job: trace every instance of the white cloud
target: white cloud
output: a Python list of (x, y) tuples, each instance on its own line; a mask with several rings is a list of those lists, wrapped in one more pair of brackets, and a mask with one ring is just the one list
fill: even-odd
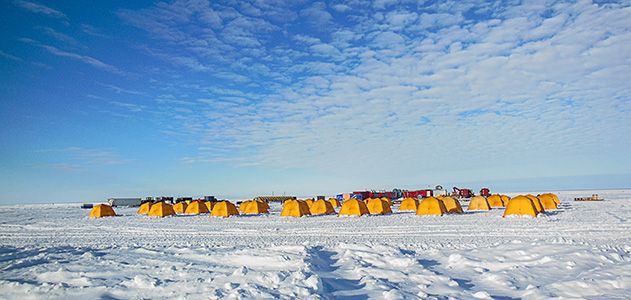
[(333, 19), (332, 15), (326, 10), (326, 5), (322, 2), (314, 2), (311, 6), (300, 11), (299, 15), (304, 18), (315, 27), (319, 27), (318, 30), (323, 28), (319, 26), (328, 26)]
[(0, 50), (0, 56), (11, 60), (18, 61), (23, 61), (22, 59), (16, 56), (5, 52)]
[(121, 75), (125, 73), (113, 65), (111, 65), (103, 62), (95, 58), (86, 55), (82, 55), (62, 50), (52, 46), (46, 45), (39, 45), (50, 53), (57, 56), (64, 57), (76, 60), (108, 72)]
[[(573, 163), (577, 157), (595, 160), (614, 148), (629, 147), (629, 141), (612, 138), (631, 130), (631, 124), (625, 114), (629, 109), (631, 89), (621, 74), (631, 74), (628, 25), (629, 8), (607, 7), (577, 3), (559, 3), (544, 17), (539, 6), (517, 5), (516, 9), (464, 2), (430, 4), (418, 18), (398, 7), (383, 13), (383, 19), (375, 19), (372, 12), (359, 13), (348, 23), (309, 36), (288, 34), (294, 29), (286, 24), (282, 32), (293, 43), (279, 44), (261, 51), (259, 57), (241, 57), (238, 64), (226, 57), (231, 67), (225, 78), (235, 75), (235, 69), (267, 76), (261, 83), (274, 87), (250, 93), (218, 88), (191, 110), (193, 115), (175, 114), (189, 122), (168, 128), (171, 132), (184, 135), (203, 150), (184, 159), (189, 162), (199, 161), (324, 170), (369, 170), (347, 176), (360, 176), (367, 185), (379, 181), (383, 184), (413, 177), (421, 181), (440, 181), (451, 177), (516, 178), (525, 175), (513, 173), (516, 168), (529, 175), (559, 175), (563, 172), (581, 172)], [(200, 41), (185, 31), (168, 27), (164, 41), (176, 36), (174, 44)], [(200, 52), (190, 51), (186, 57), (212, 70), (210, 64)], [(271, 37), (262, 34), (256, 36), (264, 49)], [(441, 170), (439, 179), (427, 174), (425, 170)], [(467, 12), (485, 14), (473, 19), (464, 17)], [(324, 14), (316, 22), (336, 22)], [(602, 163), (601, 171), (611, 168), (614, 162)], [(314, 57), (303, 50), (310, 50), (327, 56)], [(315, 3), (316, 11), (326, 12), (323, 4)], [(330, 59), (330, 55), (344, 57), (339, 61)], [(371, 174), (373, 164), (380, 174)], [(312, 6), (303, 15), (312, 14)], [(388, 2), (378, 7), (389, 8)], [(186, 89), (202, 93), (201, 89)], [(297, 40), (300, 47), (292, 48)]]
[(51, 8), (44, 5), (32, 2), (20, 0), (15, 0), (13, 3), (17, 6), (29, 11), (35, 13), (43, 14), (51, 17), (58, 18), (66, 19), (66, 15), (59, 11)]

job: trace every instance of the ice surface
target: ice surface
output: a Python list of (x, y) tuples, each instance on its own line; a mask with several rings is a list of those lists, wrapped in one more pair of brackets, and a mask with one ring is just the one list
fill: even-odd
[(631, 190), (597, 191), (607, 202), (574, 202), (572, 197), (590, 195), (592, 191), (558, 192), (563, 205), (537, 218), (502, 218), (502, 209), (436, 217), (420, 217), (410, 212), (352, 218), (317, 216), (298, 218), (279, 217), (279, 205), (272, 205), (271, 215), (211, 218), (206, 215), (154, 218), (138, 215), (130, 208), (117, 208), (118, 218), (87, 219), (88, 210), (79, 209), (77, 205), (29, 205), (0, 207), (0, 299), (53, 298), (75, 299), (182, 298), (296, 298), (407, 299), (414, 298), (495, 299), (567, 297), (574, 298), (628, 299), (631, 294), (631, 227), (627, 221), (631, 215)]

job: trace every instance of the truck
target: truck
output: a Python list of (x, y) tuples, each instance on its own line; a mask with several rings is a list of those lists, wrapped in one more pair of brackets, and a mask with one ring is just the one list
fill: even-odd
[(432, 197), (433, 195), (433, 190), (431, 189), (421, 189), (423, 190), (404, 191), (403, 193), (403, 197), (408, 198), (423, 198)]
[(474, 194), (472, 190), (467, 188), (463, 188), (453, 187), (453, 191), (451, 196), (457, 198), (470, 198), (474, 196)]

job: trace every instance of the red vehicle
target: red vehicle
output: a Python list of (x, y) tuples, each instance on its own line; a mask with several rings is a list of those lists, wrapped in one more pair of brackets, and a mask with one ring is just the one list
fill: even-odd
[(453, 187), (452, 197), (463, 198), (470, 198), (474, 196), (474, 194), (472, 190), (467, 188), (462, 188), (462, 189), (455, 187)]
[(490, 192), (489, 188), (482, 188), (480, 191), (480, 195), (486, 197), (490, 196)]
[(385, 192), (365, 191), (354, 191), (353, 194), (360, 195), (362, 199), (373, 198), (381, 198), (385, 197), (391, 199), (397, 198), (394, 192)]
[(420, 198), (425, 198), (433, 196), (433, 190), (429, 189), (425, 189), (423, 190), (405, 191), (403, 192), (403, 196), (406, 198), (417, 198), (422, 197)]

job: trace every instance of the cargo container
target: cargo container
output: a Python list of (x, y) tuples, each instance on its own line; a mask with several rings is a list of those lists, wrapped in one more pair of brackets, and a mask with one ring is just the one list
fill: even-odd
[(136, 206), (140, 206), (142, 202), (142, 198), (110, 198), (106, 201), (112, 206), (128, 206), (132, 207)]

